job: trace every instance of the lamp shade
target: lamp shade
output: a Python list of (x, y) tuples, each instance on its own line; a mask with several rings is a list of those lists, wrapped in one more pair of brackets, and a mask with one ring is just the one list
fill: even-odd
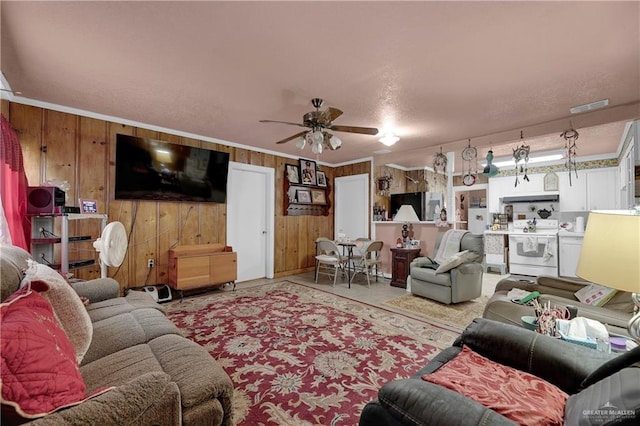
[(415, 222), (419, 222), (420, 220), (417, 215), (414, 209), (411, 205), (402, 205), (398, 211), (398, 212), (394, 218), (394, 221), (399, 222), (408, 222), (406, 223)]
[(591, 282), (619, 290), (640, 293), (640, 214), (632, 210), (615, 210), (613, 211), (590, 211), (588, 218), (587, 225), (576, 274), (580, 277)]

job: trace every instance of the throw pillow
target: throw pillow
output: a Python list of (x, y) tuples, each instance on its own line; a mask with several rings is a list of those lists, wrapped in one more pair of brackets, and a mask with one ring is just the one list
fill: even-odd
[(473, 261), (477, 258), (477, 254), (468, 250), (463, 251), (459, 252), (442, 262), (436, 270), (435, 273), (443, 273), (448, 271), (464, 263), (467, 263)]
[(442, 386), (474, 400), (483, 405), (520, 424), (533, 425), (563, 425), (564, 409), (568, 395), (557, 387), (531, 374), (494, 362), (464, 346), (462, 351), (454, 358), (432, 373), (423, 375), (423, 380)]
[(600, 307), (604, 306), (612, 297), (616, 294), (617, 290), (595, 284), (589, 284), (574, 293), (577, 299), (581, 302), (590, 305)]
[(17, 413), (20, 417), (31, 419), (43, 416), (57, 409), (84, 400), (86, 388), (78, 367), (74, 348), (54, 317), (52, 307), (42, 296), (28, 285), (21, 289), (0, 305), (1, 359), (1, 399), (3, 406), (3, 420)]
[(52, 306), (55, 317), (66, 334), (74, 347), (77, 361), (81, 362), (88, 349), (92, 339), (93, 329), (90, 317), (80, 297), (59, 273), (46, 265), (30, 260), (22, 285), (40, 282), (45, 283), (48, 289), (40, 293)]

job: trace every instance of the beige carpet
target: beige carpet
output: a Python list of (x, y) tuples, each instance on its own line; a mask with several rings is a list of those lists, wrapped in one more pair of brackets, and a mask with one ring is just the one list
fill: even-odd
[(465, 328), (474, 318), (481, 317), (485, 306), (490, 297), (483, 295), (476, 299), (470, 301), (449, 305), (444, 304), (425, 298), (413, 295), (409, 293), (384, 302), (384, 304), (421, 317), (438, 324), (450, 325), (461, 330)]

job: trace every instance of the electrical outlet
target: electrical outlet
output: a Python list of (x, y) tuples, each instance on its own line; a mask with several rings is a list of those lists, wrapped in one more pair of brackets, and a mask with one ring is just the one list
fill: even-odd
[(148, 268), (153, 268), (155, 264), (155, 262), (153, 258), (149, 258), (151, 259), (148, 259)]

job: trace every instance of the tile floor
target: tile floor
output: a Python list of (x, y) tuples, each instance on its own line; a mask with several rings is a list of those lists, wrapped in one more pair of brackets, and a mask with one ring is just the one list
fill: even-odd
[[(361, 275), (356, 277), (349, 288), (346, 277), (339, 277), (335, 287), (332, 286), (332, 281), (325, 276), (320, 276), (317, 285), (314, 281), (314, 276), (313, 272), (309, 272), (275, 279), (261, 279), (237, 283), (237, 289), (247, 288), (268, 283), (274, 283), (283, 280), (287, 280), (307, 285), (311, 287), (319, 289), (366, 303), (377, 306), (382, 306), (383, 302), (407, 293), (405, 289), (390, 286), (390, 279), (380, 277), (377, 282), (373, 279), (370, 289), (367, 285), (366, 278)], [(496, 285), (500, 280), (509, 276), (491, 272), (483, 273), (483, 287), (482, 294), (490, 297), (493, 293)], [(232, 291), (231, 286), (226, 286), (222, 291)], [(385, 309), (394, 309), (384, 304)]]

